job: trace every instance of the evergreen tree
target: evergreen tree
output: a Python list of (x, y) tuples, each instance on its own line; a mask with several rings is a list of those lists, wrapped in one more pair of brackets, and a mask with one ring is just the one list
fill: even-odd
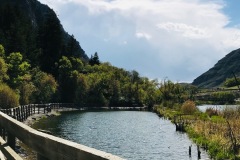
[(91, 66), (98, 65), (100, 64), (99, 57), (98, 58), (98, 54), (96, 51), (93, 57), (91, 54), (91, 57), (89, 61), (89, 63)]

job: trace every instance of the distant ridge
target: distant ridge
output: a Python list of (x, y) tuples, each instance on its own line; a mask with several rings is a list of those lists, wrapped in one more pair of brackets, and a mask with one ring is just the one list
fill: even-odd
[(219, 87), (226, 79), (227, 78), (232, 78), (233, 76), (233, 72), (234, 72), (236, 76), (240, 76), (240, 49), (236, 49), (238, 50), (235, 50), (226, 55), (225, 57), (220, 60), (210, 69), (209, 70), (198, 77), (192, 82), (192, 84), (201, 88), (208, 88)]

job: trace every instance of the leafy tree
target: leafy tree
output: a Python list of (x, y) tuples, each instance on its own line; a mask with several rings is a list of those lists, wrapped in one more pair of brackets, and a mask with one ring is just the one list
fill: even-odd
[(111, 95), (109, 99), (109, 105), (114, 107), (115, 106), (120, 106), (122, 105), (120, 99), (121, 101), (121, 95), (120, 82), (117, 80), (113, 80), (115, 81), (110, 81), (112, 82), (111, 89), (112, 94)]
[(53, 76), (42, 71), (38, 68), (34, 68), (31, 72), (32, 78), (33, 76), (32, 81), (35, 87), (34, 91), (32, 94), (31, 99), (33, 103), (48, 103), (52, 100), (54, 95), (56, 94), (58, 85), (56, 81)]
[(76, 103), (81, 106), (86, 106), (87, 104), (87, 100), (89, 87), (86, 79), (86, 76), (82, 74), (79, 74), (77, 83), (77, 87), (76, 94), (75, 103)]
[(69, 75), (70, 75), (70, 73), (73, 69), (72, 64), (68, 57), (64, 56), (61, 56), (63, 57), (59, 60), (58, 67), (58, 71), (61, 79), (62, 78), (63, 78)]
[(186, 89), (181, 85), (177, 83), (174, 83), (169, 80), (165, 80), (161, 82), (158, 87), (160, 92), (159, 98), (160, 102), (161, 103), (166, 107), (174, 107), (174, 104), (179, 104), (183, 103), (185, 99), (187, 94), (188, 94)]
[(84, 66), (82, 60), (79, 58), (70, 57), (70, 59), (72, 66), (72, 70), (77, 70), (75, 71), (81, 72), (82, 71)]
[(25, 74), (22, 78), (22, 80), (19, 87), (18, 88), (19, 92), (20, 90), (20, 104), (24, 105), (32, 103), (31, 98), (32, 95), (36, 88), (35, 87), (32, 81), (31, 80), (31, 75), (29, 74)]
[(9, 79), (8, 75), (7, 74), (7, 65), (4, 60), (4, 59), (0, 57), (0, 83), (4, 81), (5, 80)]
[(15, 53), (11, 53), (7, 58), (8, 71), (9, 79), (8, 81), (9, 85), (15, 89), (20, 85), (23, 80), (23, 76), (24, 76), (29, 73), (30, 65), (27, 61), (23, 61), (23, 59), (22, 54), (18, 52), (13, 52)]
[(156, 90), (157, 86), (157, 80), (148, 80), (148, 78), (143, 78), (143, 82), (142, 87), (141, 87), (143, 91), (146, 91), (142, 93), (144, 94), (143, 101), (143, 103), (149, 107), (149, 108), (153, 108), (154, 104), (158, 103), (157, 102), (157, 88)]
[(19, 105), (19, 97), (8, 85), (4, 84), (0, 84), (0, 100), (1, 98), (0, 104), (0, 108), (4, 108), (4, 109), (16, 107)]
[(64, 56), (59, 60), (58, 64), (59, 80), (59, 86), (60, 84), (59, 90), (61, 95), (60, 96), (62, 101), (67, 102), (74, 102), (74, 98), (76, 97), (77, 84), (78, 76), (78, 71), (74, 70), (72, 63), (68, 57)]
[(7, 74), (7, 68), (8, 70), (7, 64), (6, 64), (4, 59), (5, 55), (5, 51), (3, 46), (1, 44), (0, 46), (0, 83), (4, 81), (5, 80), (9, 79), (8, 75)]
[(5, 55), (5, 51), (4, 47), (0, 44), (0, 57), (4, 57)]

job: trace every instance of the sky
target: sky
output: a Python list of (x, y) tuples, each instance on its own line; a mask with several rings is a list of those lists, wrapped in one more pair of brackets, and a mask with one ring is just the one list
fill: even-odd
[(152, 79), (167, 79), (177, 82), (191, 82), (196, 78), (211, 68), (221, 59), (230, 52), (240, 48), (240, 0), (53, 0), (39, 0), (41, 3), (46, 4), (56, 12), (65, 30), (79, 41), (81, 46), (89, 57), (97, 52), (101, 62), (109, 62), (113, 65), (125, 69), (129, 71), (134, 70), (138, 71), (140, 75)]

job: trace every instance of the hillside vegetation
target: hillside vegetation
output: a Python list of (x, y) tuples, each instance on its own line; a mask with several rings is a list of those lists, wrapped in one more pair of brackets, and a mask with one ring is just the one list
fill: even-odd
[(141, 106), (145, 105), (152, 106), (156, 103), (157, 84), (156, 80), (150, 80), (145, 77), (141, 77), (137, 71), (127, 71), (121, 68), (114, 67), (109, 63), (101, 62), (97, 52), (89, 58), (79, 44), (72, 34), (71, 37), (63, 28), (54, 11), (47, 6), (40, 3), (36, 0), (0, 0), (0, 90), (1, 108), (15, 107), (20, 104), (57, 102), (70, 103), (75, 103), (81, 106), (95, 107), (108, 106)]

